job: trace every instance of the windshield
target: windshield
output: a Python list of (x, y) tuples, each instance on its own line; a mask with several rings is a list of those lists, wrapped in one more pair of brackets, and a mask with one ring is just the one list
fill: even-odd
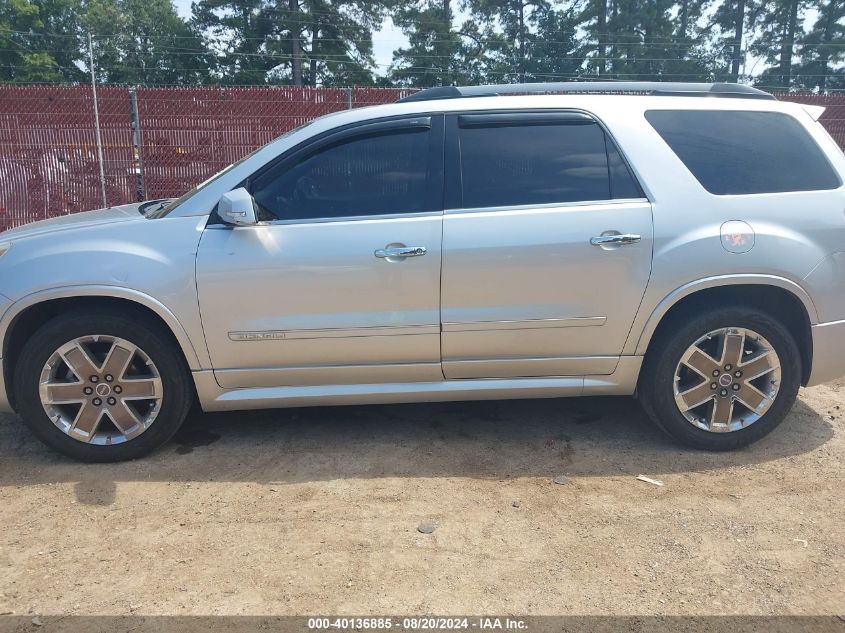
[(209, 178), (199, 184), (175, 200), (163, 200), (158, 207), (144, 214), (146, 218), (155, 219), (164, 217), (184, 202), (195, 194), (202, 188), (217, 180), (242, 163), (269, 145), (305, 127), (311, 122), (293, 129), (280, 136), (275, 138), (266, 144), (257, 148), (239, 160), (229, 165)]
[(151, 211), (144, 215), (148, 218), (154, 219), (163, 217), (167, 215), (173, 210), (195, 194), (198, 190), (221, 177), (256, 153), (260, 147), (243, 158), (229, 165), (206, 180), (202, 182), (175, 200), (166, 200), (162, 201), (158, 208)]

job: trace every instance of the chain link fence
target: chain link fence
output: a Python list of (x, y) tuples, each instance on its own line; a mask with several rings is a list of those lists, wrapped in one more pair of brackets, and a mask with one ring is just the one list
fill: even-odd
[(96, 93), (102, 142), (104, 182), (100, 177), (93, 95), (91, 86), (0, 86), (0, 231), (35, 220), (102, 207), (104, 198), (109, 206), (140, 200), (177, 196), (268, 141), (319, 116), (344, 109), (392, 102), (413, 91), (395, 89), (361, 88), (225, 87), (172, 88), (130, 88), (98, 85)]
[[(104, 180), (100, 176), (92, 87), (81, 86), (0, 86), (0, 231), (35, 220), (102, 207), (104, 198), (109, 206), (140, 200), (178, 196), (232, 162), (283, 133), (324, 114), (362, 106), (389, 103), (414, 91), (385, 88), (203, 87), (132, 88), (98, 85), (96, 94), (102, 143)], [(827, 107), (822, 122), (841, 147), (845, 147), (845, 95), (792, 94), (776, 95), (780, 99)]]

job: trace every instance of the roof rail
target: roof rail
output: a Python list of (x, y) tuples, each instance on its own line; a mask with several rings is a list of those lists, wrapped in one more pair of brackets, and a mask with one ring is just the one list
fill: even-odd
[(463, 87), (447, 86), (424, 89), (411, 95), (399, 99), (398, 102), (408, 102), (473, 97), (554, 93), (642, 93), (655, 96), (685, 96), (760, 99), (775, 100), (773, 95), (747, 85), (731, 83), (656, 82), (594, 81), (573, 81), (567, 82), (509, 84)]

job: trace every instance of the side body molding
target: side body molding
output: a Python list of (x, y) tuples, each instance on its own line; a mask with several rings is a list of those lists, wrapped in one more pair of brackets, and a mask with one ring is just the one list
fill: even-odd
[(650, 313), (642, 309), (635, 320), (626, 344), (623, 354), (641, 356), (645, 354), (652, 337), (661, 320), (672, 307), (684, 298), (702, 290), (730, 285), (766, 285), (779, 287), (793, 294), (800, 300), (807, 312), (811, 325), (817, 324), (819, 320), (816, 307), (808, 293), (798, 284), (786, 278), (774, 275), (756, 274), (732, 274), (703, 278), (688, 283), (674, 290), (658, 303)]
[(200, 358), (198, 352), (182, 324), (170, 309), (152, 297), (140, 291), (116, 286), (102, 285), (85, 285), (83, 286), (68, 286), (44, 290), (25, 296), (11, 305), (0, 318), (0, 340), (5, 342), (8, 330), (15, 318), (28, 308), (37, 304), (56, 299), (83, 297), (106, 297), (124, 299), (146, 307), (158, 315), (167, 325), (177, 340), (191, 370), (201, 369), (209, 366), (206, 350), (202, 349), (204, 358)]

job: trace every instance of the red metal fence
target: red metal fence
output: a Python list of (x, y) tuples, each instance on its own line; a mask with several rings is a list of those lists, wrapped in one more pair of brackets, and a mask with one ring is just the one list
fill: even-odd
[[(97, 152), (92, 93), (90, 87), (30, 87), (4, 86), (0, 89), (0, 229), (37, 219), (103, 206)], [(100, 87), (98, 95), (108, 201), (120, 202), (131, 199), (132, 163), (132, 146), (127, 91), (121, 88)]]
[[(411, 91), (373, 88), (213, 87), (190, 88), (139, 88), (135, 89), (140, 133), (140, 161), (136, 161), (133, 140), (130, 88), (103, 86), (96, 89), (104, 157), (106, 201), (110, 206), (137, 200), (138, 175), (142, 176), (147, 199), (177, 196), (257, 147), (321, 115), (354, 107), (392, 102)], [(92, 90), (90, 86), (0, 86), (0, 230), (39, 219), (102, 207), (103, 196), (99, 173)]]
[[(132, 126), (131, 89), (103, 85), (97, 92), (104, 158), (106, 200), (110, 206), (138, 199), (137, 185), (141, 176), (146, 198), (178, 196), (217, 171), (279, 135), (324, 114), (353, 107), (392, 102), (411, 91), (382, 88), (205, 87), (193, 88), (135, 88), (140, 139), (140, 161), (136, 161)], [(0, 86), (0, 230), (38, 219), (101, 207), (103, 197), (99, 173), (92, 91), (89, 86)], [(828, 107), (821, 121), (840, 145), (845, 147), (845, 95), (808, 95), (788, 94), (777, 98)]]

